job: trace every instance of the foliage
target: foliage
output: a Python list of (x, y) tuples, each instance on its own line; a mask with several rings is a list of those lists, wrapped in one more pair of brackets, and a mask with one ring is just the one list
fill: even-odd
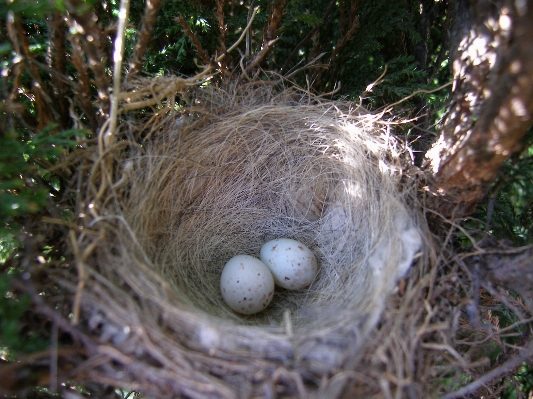
[[(314, 68), (295, 75), (296, 81), (304, 88), (310, 83), (316, 92), (331, 91), (338, 81), (343, 83), (338, 95), (358, 99), (368, 85), (376, 80), (387, 66), (387, 73), (384, 79), (368, 97), (368, 103), (376, 107), (396, 101), (419, 89), (434, 89), (449, 80), (449, 71), (438, 54), (444, 45), (443, 38), (446, 20), (441, 5), (430, 31), (425, 39), (421, 37), (419, 22), (412, 8), (421, 7), (418, 2), (407, 0), (392, 3), (382, 0), (374, 2), (361, 1), (356, 21), (347, 21), (347, 16), (341, 17), (340, 2), (323, 22), (329, 6), (329, 2), (296, 0), (287, 2), (277, 34), (279, 39), (262, 67), (267, 70), (279, 70), (287, 60), (293, 50), (308, 33), (317, 28), (316, 34), (302, 46), (298, 53), (285, 68), (284, 73), (302, 66), (321, 53), (325, 53), (318, 63), (328, 68), (318, 73)], [(152, 39), (144, 65), (144, 71), (151, 73), (169, 73), (190, 75), (197, 71), (201, 62), (192, 41), (184, 35), (180, 26), (175, 20), (178, 15), (182, 15), (198, 38), (205, 52), (215, 54), (220, 45), (218, 28), (215, 8), (202, 3), (181, 1), (164, 1), (152, 34)], [(249, 4), (232, 1), (226, 2), (224, 21), (227, 27), (226, 42), (227, 47), (237, 39), (248, 20), (250, 7), (259, 7), (259, 12), (252, 26), (251, 51), (256, 52), (260, 49), (263, 25), (267, 20), (270, 2), (262, 0)], [(138, 27), (143, 9), (141, 1), (133, 1), (131, 17)], [(415, 58), (415, 47), (419, 44), (427, 47), (427, 61)], [(245, 50), (241, 45), (241, 51), (232, 55), (230, 62), (232, 68), (239, 72), (239, 59)], [(356, 23), (358, 27), (351, 36), (347, 36), (347, 29)], [(335, 50), (345, 38), (341, 53), (336, 54)], [(135, 36), (132, 36), (128, 53), (132, 51)], [(433, 96), (446, 97), (444, 92)]]
[(30, 299), (28, 295), (24, 294), (17, 297), (10, 289), (10, 281), (11, 275), (4, 274), (0, 276), (0, 347), (4, 347), (4, 350), (9, 358), (14, 359), (16, 355), (20, 354), (37, 352), (47, 347), (48, 342), (31, 330), (24, 331), (21, 325), (21, 319), (30, 306)]
[(48, 196), (55, 196), (60, 189), (58, 177), (46, 170), (42, 165), (53, 165), (57, 163), (59, 157), (66, 149), (75, 147), (76, 141), (72, 138), (86, 133), (81, 130), (68, 130), (56, 133), (57, 125), (51, 125), (36, 134), (28, 134), (24, 132), (18, 134), (13, 130), (0, 137), (0, 234), (4, 235), (9, 231), (13, 235), (13, 229), (16, 229), (18, 217), (30, 214), (35, 214), (48, 204)]
[(487, 233), (496, 238), (508, 240), (518, 247), (533, 243), (533, 128), (530, 128), (524, 141), (524, 151), (520, 154), (509, 159), (503, 166), (499, 179), (495, 181), (489, 194), (479, 205), (476, 211), (464, 225), (474, 232), (478, 230), (479, 234)]
[[(57, 123), (50, 123), (42, 126), (37, 109), (39, 105), (35, 93), (34, 77), (28, 68), (20, 68), (21, 56), (15, 52), (15, 46), (6, 39), (5, 28), (0, 28), (0, 66), (4, 79), (0, 83), (0, 190), (0, 343), (4, 357), (14, 360), (20, 355), (42, 350), (49, 344), (43, 336), (43, 332), (24, 321), (31, 311), (30, 299), (28, 295), (18, 292), (10, 286), (14, 276), (20, 277), (23, 271), (16, 252), (20, 237), (27, 233), (24, 229), (43, 214), (53, 209), (58, 201), (65, 200), (65, 188), (68, 184), (67, 174), (59, 172), (62, 159), (70, 153), (87, 133), (84, 129), (63, 128)], [(18, 1), (1, 3), (0, 14), (5, 21), (8, 14), (21, 19), (23, 28), (27, 34), (27, 47), (31, 55), (37, 59), (43, 60), (46, 56), (48, 43), (46, 17), (55, 9), (61, 8), (62, 4), (43, 1)], [(50, 84), (49, 79), (43, 73), (39, 78), (44, 86)]]

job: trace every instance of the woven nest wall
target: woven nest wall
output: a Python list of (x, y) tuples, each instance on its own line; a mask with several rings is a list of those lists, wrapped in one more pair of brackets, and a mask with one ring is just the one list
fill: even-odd
[[(104, 152), (95, 146), (80, 206), (85, 215), (86, 231), (73, 240), (73, 250), (78, 260), (80, 282), (60, 282), (75, 294), (80, 326), (106, 344), (94, 350), (116, 362), (107, 364), (107, 375), (133, 389), (139, 389), (158, 397), (181, 395), (195, 398), (309, 395), (326, 381), (360, 361), (368, 336), (381, 318), (388, 297), (416, 258), (427, 256), (426, 228), (413, 202), (417, 183), (404, 178), (412, 168), (407, 150), (390, 134), (390, 125), (382, 118), (354, 105), (321, 101), (286, 91), (276, 94), (272, 88), (243, 88), (230, 90), (199, 89), (181, 96), (183, 107), (170, 106), (159, 110), (125, 114), (114, 145)], [(278, 237), (293, 238), (307, 245), (318, 259), (319, 273), (309, 288), (295, 292), (277, 288), (272, 302), (266, 310), (253, 316), (238, 315), (223, 302), (219, 287), (221, 270), (230, 258), (241, 253), (258, 257), (262, 243)], [(335, 397), (341, 391), (330, 392), (327, 397)]]

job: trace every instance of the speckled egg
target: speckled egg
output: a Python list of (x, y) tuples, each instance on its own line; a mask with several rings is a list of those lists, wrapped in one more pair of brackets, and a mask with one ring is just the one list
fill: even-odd
[(226, 264), (222, 272), (220, 284), (221, 293), (224, 300), (229, 307), (236, 312), (247, 315), (255, 314), (265, 309), (272, 300), (275, 286), (272, 274), (266, 265), (258, 259), (247, 255), (239, 255), (230, 259)]
[(281, 287), (291, 290), (299, 290), (307, 287), (313, 282), (318, 270), (316, 258), (310, 249), (303, 244), (293, 239), (281, 238), (269, 241), (262, 246), (260, 254), (261, 260), (265, 263), (272, 273), (275, 283)]

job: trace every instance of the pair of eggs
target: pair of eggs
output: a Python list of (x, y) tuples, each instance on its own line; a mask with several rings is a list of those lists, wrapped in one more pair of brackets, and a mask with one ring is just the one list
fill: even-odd
[(299, 290), (308, 286), (313, 282), (318, 270), (316, 258), (308, 247), (296, 240), (282, 238), (269, 241), (262, 246), (260, 253), (261, 260), (248, 255), (237, 255), (227, 262), (222, 272), (220, 286), (223, 299), (230, 308), (239, 313), (248, 315), (257, 313), (265, 309), (269, 304), (273, 297), (275, 285), (291, 290)]

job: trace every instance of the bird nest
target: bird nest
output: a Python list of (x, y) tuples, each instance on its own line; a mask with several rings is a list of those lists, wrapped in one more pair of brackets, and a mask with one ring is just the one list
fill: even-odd
[[(60, 280), (75, 296), (74, 321), (105, 344), (99, 347), (113, 362), (122, 366), (120, 383), (162, 397), (180, 394), (193, 398), (271, 396), (275, 390), (303, 392), (318, 381), (335, 375), (361, 356), (369, 333), (377, 324), (389, 296), (417, 256), (424, 252), (422, 219), (412, 204), (416, 185), (406, 185), (402, 178), (411, 168), (407, 151), (390, 133), (390, 123), (358, 106), (321, 101), (287, 90), (277, 93), (270, 87), (249, 85), (229, 90), (206, 88), (191, 91), (159, 108), (127, 113), (117, 130), (115, 143), (102, 152), (102, 143), (86, 150), (94, 152), (79, 203), (85, 227), (71, 240), (78, 267), (78, 281)], [(227, 261), (238, 253), (259, 257), (260, 248), (266, 241), (282, 237), (295, 239), (307, 245), (318, 259), (319, 271), (312, 285), (301, 291), (277, 289), (269, 308), (252, 316), (235, 314), (223, 301), (219, 288), (221, 271)], [(118, 374), (108, 369), (106, 378)]]
[[(418, 184), (407, 148), (391, 134), (392, 121), (350, 103), (325, 101), (290, 90), (275, 90), (269, 85), (250, 84), (224, 89), (209, 87), (185, 90), (179, 77), (138, 81), (124, 100), (120, 122), (111, 142), (103, 138), (84, 144), (78, 175), (78, 213), (80, 226), (69, 234), (76, 274), (59, 270), (52, 279), (73, 295), (72, 320), (89, 355), (81, 367), (83, 378), (145, 392), (154, 397), (233, 398), (324, 395), (331, 398), (341, 395), (347, 381), (369, 351), (379, 358), (391, 342), (375, 343), (375, 331), (380, 319), (410, 321), (389, 299), (411, 267), (421, 274), (428, 266), (432, 247), (423, 215), (414, 201)], [(257, 257), (264, 242), (280, 237), (296, 239), (309, 247), (318, 261), (318, 275), (308, 288), (294, 292), (277, 288), (269, 308), (255, 315), (238, 315), (224, 303), (219, 288), (221, 271), (228, 260), (239, 253)], [(158, 86), (167, 90), (174, 85), (180, 89), (169, 97), (157, 97)], [(419, 285), (406, 292), (421, 292)]]

